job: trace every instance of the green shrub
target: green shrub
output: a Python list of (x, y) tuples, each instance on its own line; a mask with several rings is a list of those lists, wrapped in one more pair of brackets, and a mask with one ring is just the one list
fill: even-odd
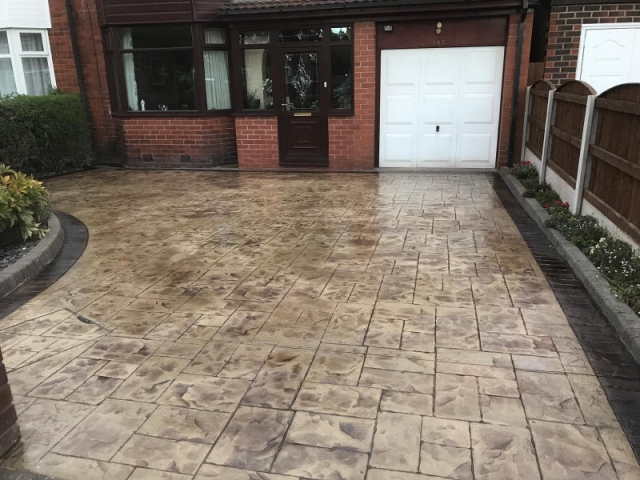
[(46, 223), (50, 214), (48, 203), (49, 196), (48, 192), (39, 181), (35, 181), (32, 177), (16, 171), (0, 163), (0, 245), (8, 245), (23, 242), (31, 238), (42, 238), (46, 232)]
[(609, 236), (601, 238), (599, 242), (587, 251), (587, 256), (603, 275), (611, 283), (612, 289), (620, 299), (629, 305), (636, 313), (640, 314), (640, 257), (636, 256), (632, 248), (628, 243)]
[(540, 189), (535, 192), (534, 197), (542, 206), (546, 207), (551, 205), (561, 200), (558, 194), (554, 190), (550, 189)]
[(531, 179), (535, 179), (537, 184), (538, 177), (538, 173), (536, 167), (529, 161), (524, 162), (520, 162), (510, 169), (509, 173), (513, 175), (520, 180)]
[(52, 173), (83, 167), (92, 162), (93, 156), (89, 126), (79, 96), (54, 92), (45, 96), (15, 96), (0, 100), (0, 162), (26, 173)]
[(537, 176), (534, 178), (529, 178), (521, 179), (520, 182), (527, 192), (530, 191), (534, 190), (538, 184), (539, 180)]

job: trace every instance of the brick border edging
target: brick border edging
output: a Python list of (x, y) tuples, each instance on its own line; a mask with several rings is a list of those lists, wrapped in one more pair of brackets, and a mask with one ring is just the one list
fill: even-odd
[(637, 362), (640, 363), (640, 319), (629, 306), (617, 298), (610, 288), (610, 284), (587, 258), (581, 250), (554, 229), (547, 228), (545, 223), (549, 216), (543, 208), (535, 199), (525, 198), (523, 194), (525, 189), (516, 178), (509, 174), (507, 168), (503, 167), (499, 172), (506, 185), (523, 208), (539, 226), (547, 238), (554, 246), (562, 258), (566, 261), (589, 294), (594, 303), (614, 328), (622, 341)]
[(9, 266), (0, 273), (0, 299), (4, 298), (28, 280), (37, 275), (48, 264), (53, 260), (60, 250), (64, 241), (65, 234), (59, 220), (56, 215), (52, 213), (48, 221), (49, 231), (45, 237), (30, 251), (23, 257), (16, 262)]

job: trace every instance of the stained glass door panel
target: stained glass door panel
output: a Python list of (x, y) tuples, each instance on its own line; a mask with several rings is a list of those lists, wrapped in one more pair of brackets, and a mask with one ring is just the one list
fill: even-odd
[(318, 53), (316, 52), (293, 52), (284, 54), (284, 71), (286, 102), (287, 111), (306, 110), (319, 110), (319, 102)]

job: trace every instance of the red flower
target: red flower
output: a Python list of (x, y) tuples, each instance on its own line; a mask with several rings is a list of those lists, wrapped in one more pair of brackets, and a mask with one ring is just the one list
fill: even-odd
[(531, 162), (530, 161), (526, 161), (525, 164), (526, 165), (531, 165)]

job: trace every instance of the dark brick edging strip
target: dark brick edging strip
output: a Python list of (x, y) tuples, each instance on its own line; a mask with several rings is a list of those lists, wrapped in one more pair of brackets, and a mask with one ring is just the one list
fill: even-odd
[(0, 272), (0, 298), (3, 298), (24, 283), (35, 276), (41, 271), (53, 260), (60, 250), (64, 241), (65, 233), (56, 215), (52, 214), (49, 220), (49, 231), (45, 237), (23, 257)]
[(489, 180), (507, 212), (512, 219), (552, 289), (604, 392), (636, 456), (640, 462), (640, 367), (622, 342), (620, 336), (603, 314), (556, 246), (546, 236), (545, 229), (540, 227), (525, 209), (519, 194), (511, 191), (505, 179), (496, 173), (489, 175)]
[(556, 248), (562, 257), (570, 266), (587, 291), (594, 302), (618, 333), (621, 339), (636, 361), (640, 364), (640, 320), (630, 307), (616, 297), (611, 290), (610, 285), (598, 270), (588, 259), (581, 250), (554, 229), (546, 228), (545, 223), (549, 216), (542, 206), (534, 199), (523, 197), (524, 188), (516, 178), (508, 174), (507, 168), (502, 168), (500, 173), (505, 183), (525, 210), (540, 227), (548, 239)]

